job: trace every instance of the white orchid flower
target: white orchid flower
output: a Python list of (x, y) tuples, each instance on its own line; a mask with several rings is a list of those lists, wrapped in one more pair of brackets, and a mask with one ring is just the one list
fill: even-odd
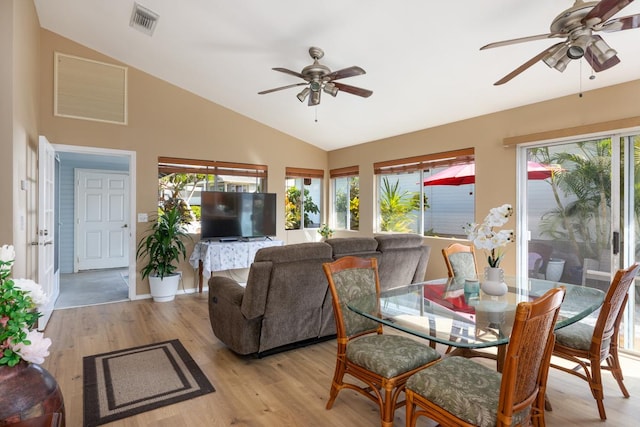
[(493, 267), (497, 267), (502, 259), (503, 252), (497, 249), (502, 247), (515, 240), (515, 236), (513, 230), (501, 230), (497, 231), (493, 228), (502, 226), (508, 222), (509, 218), (514, 213), (510, 204), (505, 204), (495, 208), (492, 208), (481, 224), (469, 224), (463, 228), (468, 238), (477, 248), (490, 251), (489, 260), (489, 264)]

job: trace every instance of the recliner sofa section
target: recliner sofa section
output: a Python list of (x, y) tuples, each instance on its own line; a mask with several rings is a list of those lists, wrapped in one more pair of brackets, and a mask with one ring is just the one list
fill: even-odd
[(263, 355), (333, 337), (336, 331), (331, 298), (322, 264), (347, 255), (378, 258), (382, 289), (384, 289), (424, 280), (430, 251), (430, 247), (423, 245), (421, 236), (410, 234), (379, 235), (374, 238), (343, 238), (329, 239), (325, 242), (302, 243), (259, 249), (249, 271), (246, 287), (227, 277), (213, 275), (209, 280), (209, 315), (214, 334), (233, 351), (241, 355), (257, 354)]

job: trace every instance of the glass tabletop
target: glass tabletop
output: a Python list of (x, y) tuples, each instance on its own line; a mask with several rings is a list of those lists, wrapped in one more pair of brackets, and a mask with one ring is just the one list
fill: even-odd
[(514, 277), (504, 277), (509, 289), (505, 295), (499, 297), (486, 295), (483, 291), (470, 295), (464, 293), (464, 279), (450, 278), (428, 281), (392, 289), (382, 292), (379, 299), (374, 295), (361, 296), (346, 303), (350, 310), (381, 323), (416, 336), (450, 346), (462, 348), (485, 348), (508, 343), (517, 304), (523, 301), (532, 301), (554, 287), (565, 286), (566, 295), (559, 313), (556, 329), (567, 326), (584, 318), (595, 311), (602, 305), (605, 294), (600, 290), (583, 286), (536, 279), (521, 280)]

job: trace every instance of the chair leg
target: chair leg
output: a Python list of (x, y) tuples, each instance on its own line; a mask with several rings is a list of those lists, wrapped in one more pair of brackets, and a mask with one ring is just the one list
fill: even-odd
[(393, 427), (393, 420), (395, 412), (395, 400), (393, 397), (393, 387), (390, 387), (387, 383), (384, 386), (384, 400), (381, 404), (381, 427)]
[(602, 379), (601, 361), (597, 358), (591, 359), (591, 375), (589, 379), (589, 384), (593, 396), (596, 401), (599, 413), (601, 420), (606, 420), (606, 414), (603, 401), (604, 399)]
[(612, 346), (610, 350), (610, 354), (607, 358), (607, 363), (611, 372), (613, 376), (617, 382), (622, 393), (625, 398), (629, 398), (630, 394), (625, 386), (623, 382), (623, 376), (622, 371), (619, 360), (617, 346)]
[(343, 360), (337, 358), (336, 366), (330, 390), (330, 395), (325, 408), (330, 410), (339, 392), (342, 387), (344, 374), (345, 374), (346, 367)]
[(415, 427), (415, 420), (413, 420), (415, 408), (415, 404), (413, 402), (413, 392), (405, 390), (406, 422), (406, 427)]

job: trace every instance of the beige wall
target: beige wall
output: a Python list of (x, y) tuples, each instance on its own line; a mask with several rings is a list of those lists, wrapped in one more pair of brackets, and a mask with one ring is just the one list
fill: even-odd
[[(585, 93), (581, 98), (578, 94), (466, 120), (330, 152), (329, 157), (330, 168), (360, 165), (360, 223), (362, 228), (372, 224), (374, 219), (373, 198), (374, 179), (372, 167), (373, 162), (472, 147), (475, 149), (476, 163), (476, 220), (481, 221), (491, 208), (506, 203), (516, 204), (516, 149), (503, 147), (503, 138), (508, 137), (574, 127), (632, 117), (640, 115), (640, 80)], [(428, 271), (428, 278), (437, 277), (447, 273), (442, 262), (441, 249), (452, 242), (448, 239), (428, 238), (428, 242), (432, 247), (431, 262)], [(507, 251), (503, 266), (508, 273), (515, 273), (515, 247)], [(508, 223), (515, 228), (514, 218)]]
[(2, 183), (0, 195), (5, 202), (4, 209), (5, 214), (0, 229), (0, 244), (13, 244), (16, 251), (16, 260), (13, 270), (14, 276), (37, 279), (37, 249), (28, 243), (36, 237), (36, 213), (34, 209), (37, 202), (37, 152), (39, 89), (38, 66), (39, 23), (32, 1), (8, 0), (0, 0), (0, 53), (3, 57), (0, 73), (2, 92), (0, 103), (0, 138), (2, 149), (0, 160), (0, 179)]
[[(90, 59), (117, 64), (114, 60), (48, 31), (41, 30), (41, 81), (41, 132), (53, 144), (87, 146), (135, 151), (137, 159), (136, 170), (136, 212), (154, 213), (157, 205), (157, 156), (164, 156), (262, 164), (269, 165), (268, 191), (277, 193), (280, 201), (284, 201), (284, 176), (286, 166), (321, 169), (327, 169), (327, 152), (268, 127), (131, 67), (128, 71), (128, 126), (57, 117), (53, 117), (53, 60), (55, 51)], [(317, 238), (300, 233), (284, 233), (284, 203), (278, 203), (278, 238), (289, 243)], [(193, 287), (192, 269), (185, 263), (183, 267), (185, 287)], [(148, 284), (137, 279), (137, 294), (148, 294)], [(138, 235), (147, 228), (147, 224), (138, 224)]]

